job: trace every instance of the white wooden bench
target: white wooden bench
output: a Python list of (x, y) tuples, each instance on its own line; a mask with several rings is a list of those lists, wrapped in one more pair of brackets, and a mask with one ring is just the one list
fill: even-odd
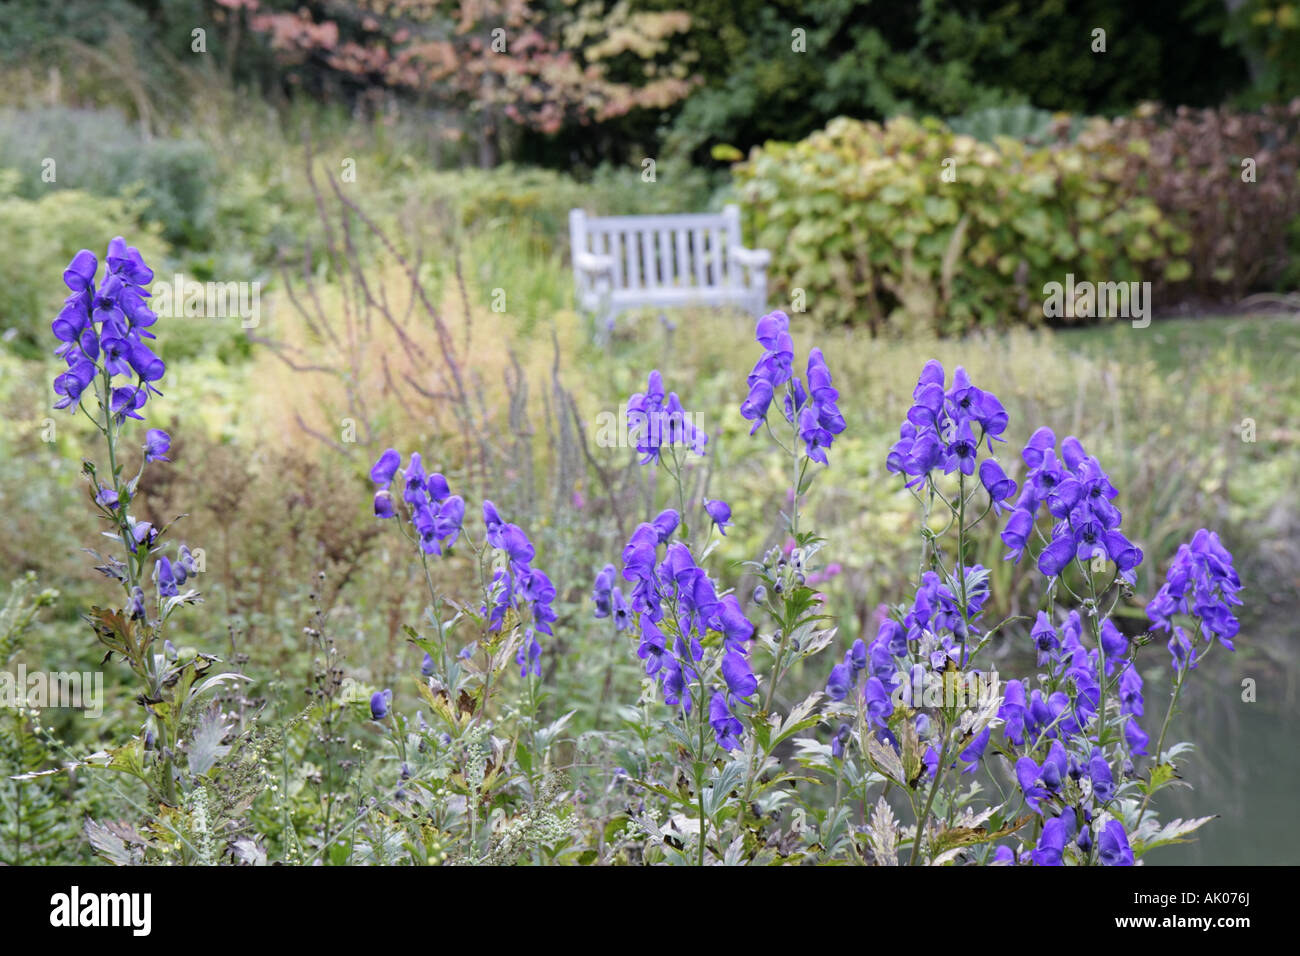
[(767, 310), (766, 271), (771, 256), (767, 250), (749, 250), (742, 246), (739, 208), (728, 204), (721, 213), (606, 217), (591, 217), (579, 208), (570, 212), (571, 247), (578, 308), (602, 320), (603, 331), (611, 330), (616, 315), (631, 308), (734, 305), (760, 317)]

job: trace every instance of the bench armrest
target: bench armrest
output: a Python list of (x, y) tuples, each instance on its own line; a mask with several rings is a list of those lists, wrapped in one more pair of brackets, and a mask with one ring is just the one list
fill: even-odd
[(615, 264), (612, 256), (588, 253), (579, 251), (573, 254), (573, 265), (576, 270), (586, 273), (596, 274), (612, 272)]
[(761, 269), (765, 268), (770, 264), (771, 254), (769, 250), (752, 250), (741, 247), (731, 247), (729, 251), (730, 257), (740, 265)]

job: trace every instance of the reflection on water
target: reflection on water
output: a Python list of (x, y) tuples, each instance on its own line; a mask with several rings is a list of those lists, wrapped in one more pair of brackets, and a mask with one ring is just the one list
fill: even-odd
[[(1296, 797), (1300, 790), (1300, 768), (1294, 688), (1299, 671), (1292, 642), (1289, 673), (1256, 676), (1257, 668), (1245, 659), (1220, 660), (1215, 672), (1192, 684), (1183, 694), (1190, 697), (1170, 736), (1175, 739), (1192, 739), (1198, 746), (1182, 773), (1195, 787), (1164, 790), (1158, 797), (1162, 820), (1216, 814), (1220, 817), (1204, 826), (1195, 842), (1153, 850), (1146, 861), (1149, 865), (1208, 864), (1300, 864), (1300, 829), (1294, 825)], [(1241, 679), (1253, 676), (1258, 682), (1256, 703), (1241, 701)], [(1165, 702), (1152, 693), (1147, 698), (1148, 716), (1160, 708), (1160, 717), (1147, 723), (1159, 724)]]

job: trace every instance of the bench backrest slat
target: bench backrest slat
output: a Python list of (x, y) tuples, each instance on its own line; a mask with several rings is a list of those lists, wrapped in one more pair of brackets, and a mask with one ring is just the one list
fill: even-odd
[(686, 230), (674, 230), (676, 245), (676, 280), (681, 285), (687, 287), (691, 286), (690, 271), (690, 256), (688, 246), (689, 237)]
[(704, 233), (702, 229), (696, 228), (690, 231), (692, 256), (696, 286), (702, 288), (707, 286), (707, 280), (705, 272), (705, 260)]
[(653, 233), (646, 229), (641, 229), (635, 234), (640, 248), (643, 285), (644, 289), (652, 289), (658, 284), (655, 270), (657, 265), (653, 244)]
[(640, 284), (639, 274), (640, 269), (635, 240), (635, 234), (625, 232), (616, 234), (622, 245), (625, 268), (625, 277), (623, 285), (627, 288), (638, 288)]
[(616, 287), (622, 287), (624, 283), (624, 261), (619, 236), (603, 230), (600, 234), (603, 238), (604, 253), (613, 259), (615, 276), (614, 281)]
[(728, 285), (723, 254), (723, 229), (715, 228), (711, 231), (712, 259), (714, 269), (711, 283), (715, 286), (723, 286)]
[(661, 228), (655, 233), (657, 244), (660, 285), (670, 288), (676, 286), (676, 276), (674, 262), (674, 253), (670, 237), (670, 231), (665, 228)]

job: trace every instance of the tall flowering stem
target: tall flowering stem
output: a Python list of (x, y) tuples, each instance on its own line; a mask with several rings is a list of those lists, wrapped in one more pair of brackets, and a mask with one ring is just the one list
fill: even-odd
[[(84, 461), (84, 472), (92, 483), (92, 503), (115, 529), (105, 535), (121, 543), (122, 557), (91, 552), (103, 563), (96, 569), (121, 584), (126, 606), (119, 610), (91, 609), (89, 619), (100, 641), (125, 661), (146, 686), (139, 699), (149, 715), (138, 743), (141, 757), (128, 765), (142, 767), (139, 774), (162, 801), (175, 807), (179, 798), (175, 756), (181, 727), (191, 705), (204, 693), (225, 681), (243, 679), (235, 674), (206, 675), (216, 657), (175, 648), (164, 636), (168, 619), (179, 605), (201, 601), (196, 589), (180, 590), (201, 568), (188, 547), (181, 544), (174, 560), (164, 555), (160, 541), (166, 530), (133, 517), (130, 508), (147, 463), (169, 461), (170, 436), (161, 429), (148, 429), (142, 442), (140, 466), (131, 480), (123, 480), (123, 440), (128, 420), (144, 421), (142, 413), (165, 373), (165, 364), (147, 344), (158, 317), (147, 304), (153, 273), (136, 248), (117, 236), (109, 244), (102, 277), (96, 282), (100, 262), (89, 249), (76, 253), (62, 277), (70, 293), (50, 329), (60, 344), (54, 352), (67, 366), (54, 380), (55, 408), (82, 412), (96, 427), (106, 443), (109, 473), (104, 480), (92, 461)], [(152, 557), (155, 600), (147, 603), (144, 592), (145, 572)], [(145, 753), (156, 753), (157, 780), (150, 776)], [(85, 406), (86, 392), (92, 388), (98, 407), (94, 415)]]
[[(804, 379), (794, 375), (794, 348), (788, 314), (776, 310), (758, 320), (754, 337), (764, 350), (747, 378), (748, 393), (740, 408), (741, 416), (752, 423), (751, 435), (763, 427), (778, 446), (791, 457), (792, 475), (790, 514), (786, 516), (797, 567), (797, 588), (803, 588), (803, 562), (814, 539), (799, 532), (800, 497), (808, 488), (808, 468), (811, 462), (829, 465), (826, 451), (847, 426), (837, 404), (839, 396), (820, 348), (809, 350)], [(787, 612), (779, 638), (763, 707), (764, 712), (770, 712), (778, 684), (787, 666), (787, 653), (793, 624)], [(769, 416), (775, 396), (782, 394), (782, 412), (791, 429), (791, 441), (788, 446), (774, 435)], [(786, 582), (772, 583), (779, 594), (786, 591)]]
[[(1187, 675), (1203, 661), (1216, 641), (1230, 651), (1235, 651), (1234, 641), (1239, 631), (1239, 624), (1233, 608), (1243, 603), (1239, 596), (1242, 586), (1231, 555), (1214, 532), (1201, 528), (1188, 543), (1180, 545), (1162, 586), (1146, 609), (1153, 631), (1169, 632), (1168, 644), (1175, 676), (1170, 702), (1158, 736), (1154, 755), (1157, 765), (1164, 760), (1164, 745)], [(1148, 789), (1138, 816), (1138, 826), (1145, 816), (1154, 789)], [(1195, 619), (1190, 631), (1174, 622), (1179, 616)]]

